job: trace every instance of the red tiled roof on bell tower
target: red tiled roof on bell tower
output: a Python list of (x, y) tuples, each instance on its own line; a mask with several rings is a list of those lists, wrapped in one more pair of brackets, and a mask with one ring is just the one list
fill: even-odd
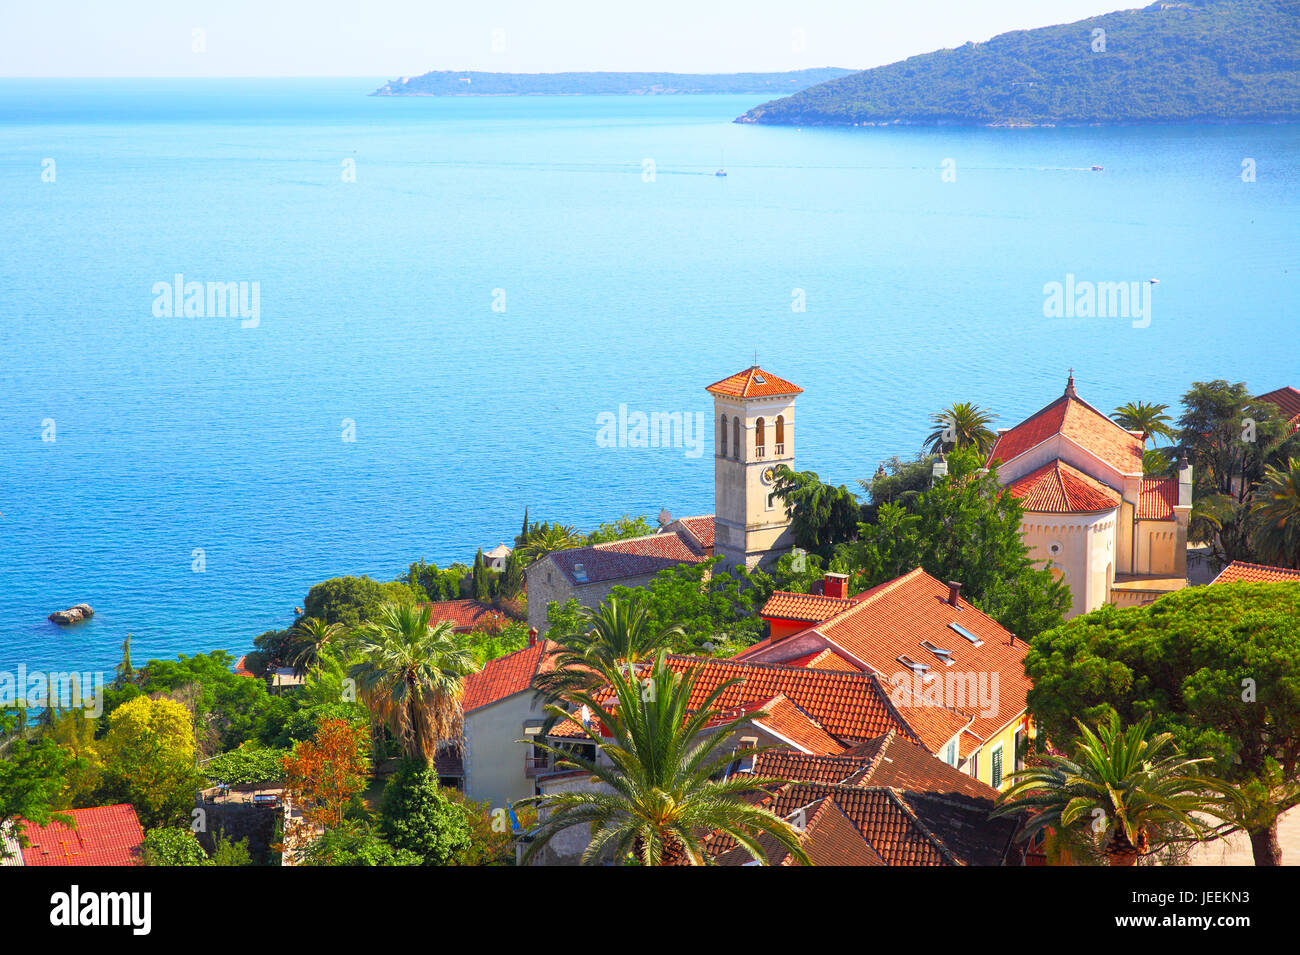
[(726, 397), (753, 398), (802, 394), (803, 389), (792, 383), (763, 370), (755, 365), (712, 384), (705, 389), (711, 393)]

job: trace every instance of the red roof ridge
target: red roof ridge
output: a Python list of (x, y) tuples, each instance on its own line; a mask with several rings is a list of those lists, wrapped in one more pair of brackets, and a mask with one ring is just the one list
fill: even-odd
[(1257, 582), (1283, 582), (1300, 581), (1300, 569), (1292, 569), (1243, 561), (1232, 561), (1220, 571), (1210, 583)]
[(718, 381), (706, 387), (706, 391), (722, 396), (747, 398), (756, 397), (770, 397), (801, 394), (803, 389), (755, 365)]

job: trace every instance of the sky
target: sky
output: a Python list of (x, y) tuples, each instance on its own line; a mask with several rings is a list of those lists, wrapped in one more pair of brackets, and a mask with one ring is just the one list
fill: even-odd
[(0, 75), (34, 77), (411, 76), (437, 69), (512, 72), (549, 72), (573, 70), (707, 72), (777, 71), (826, 66), (866, 68), (1014, 30), (1070, 22), (1114, 10), (1146, 5), (1145, 0), (873, 0), (563, 0), (224, 0), (215, 3), (189, 0), (0, 0)]

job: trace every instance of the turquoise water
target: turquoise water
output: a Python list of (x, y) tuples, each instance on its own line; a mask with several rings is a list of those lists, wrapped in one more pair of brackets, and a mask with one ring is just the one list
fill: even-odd
[[(879, 458), (917, 451), (931, 411), (961, 399), (993, 408), (1007, 427), (1058, 395), (1072, 365), (1082, 396), (1105, 410), (1128, 400), (1175, 402), (1191, 380), (1225, 377), (1263, 390), (1300, 382), (1296, 343), (1300, 239), (1300, 134), (1295, 127), (1115, 129), (793, 129), (732, 125), (752, 97), (395, 99), (366, 97), (375, 81), (0, 81), (0, 667), (109, 667), (128, 631), (138, 659), (219, 648), (242, 652), (258, 632), (287, 625), (311, 582), (342, 573), (395, 577), (412, 559), (461, 560), (514, 535), (527, 504), (533, 517), (590, 526), (618, 515), (712, 511), (712, 460), (677, 449), (600, 448), (595, 417), (605, 411), (710, 412), (703, 386), (753, 361), (800, 384), (797, 462), (838, 483), (871, 475)], [(1071, 274), (1092, 282), (1158, 279), (1148, 328), (1124, 319), (1044, 319), (1043, 286)], [(153, 287), (179, 274), (193, 281), (258, 282), (260, 319), (155, 317)], [(45, 615), (84, 600), (98, 611), (91, 624), (61, 631)], [(1257, 182), (1241, 181), (1242, 159), (1256, 160)], [(805, 290), (806, 312), (791, 311), (793, 289)], [(943, 160), (955, 160), (956, 182), (942, 181)], [(45, 158), (54, 159), (55, 182), (41, 181)]]

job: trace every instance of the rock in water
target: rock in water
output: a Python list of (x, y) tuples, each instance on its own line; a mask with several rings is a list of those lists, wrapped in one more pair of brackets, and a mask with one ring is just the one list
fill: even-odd
[(49, 615), (48, 619), (56, 624), (67, 625), (82, 622), (91, 618), (95, 612), (88, 604), (82, 603), (63, 611), (57, 611)]

